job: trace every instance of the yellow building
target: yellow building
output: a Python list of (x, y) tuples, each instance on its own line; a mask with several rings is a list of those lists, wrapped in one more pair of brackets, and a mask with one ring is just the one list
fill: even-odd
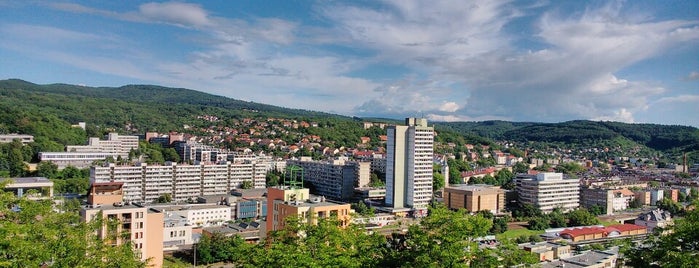
[[(88, 199), (88, 206), (81, 210), (81, 215), (84, 221), (91, 221), (96, 219), (100, 214), (105, 223), (98, 233), (99, 237), (106, 240), (104, 242), (114, 245), (119, 245), (127, 242), (131, 242), (136, 250), (140, 253), (142, 261), (148, 260), (149, 267), (161, 267), (163, 262), (163, 213), (146, 207), (122, 203), (122, 189), (123, 184), (118, 182), (109, 182), (107, 183), (93, 183), (91, 186)], [(120, 234), (128, 234), (123, 236)], [(109, 223), (116, 223), (113, 225)]]
[(505, 204), (505, 192), (499, 186), (483, 185), (453, 185), (444, 188), (444, 201), (447, 207), (451, 209), (458, 209), (463, 208), (471, 212), (475, 212), (485, 210), (489, 211), (495, 214), (499, 214), (504, 210)]
[(307, 188), (278, 187), (280, 188), (268, 188), (267, 196), (268, 200), (267, 206), (267, 232), (284, 229), (285, 223), (285, 219), (289, 217), (296, 216), (304, 220), (310, 224), (316, 224), (319, 218), (338, 217), (342, 226), (347, 226), (350, 222), (350, 204), (330, 202), (321, 197), (311, 196)]

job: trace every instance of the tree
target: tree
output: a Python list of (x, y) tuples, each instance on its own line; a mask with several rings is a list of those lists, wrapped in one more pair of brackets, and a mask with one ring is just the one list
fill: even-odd
[(438, 191), (444, 187), (445, 185), (445, 181), (444, 177), (441, 173), (437, 172), (433, 172), (433, 191)]
[(596, 204), (589, 207), (588, 208), (589, 212), (593, 215), (597, 216), (606, 214), (606, 209), (602, 205)]
[(173, 148), (165, 148), (167, 149), (163, 149), (162, 155), (163, 155), (165, 161), (168, 161), (178, 163), (180, 162), (180, 157), (176, 150)]
[(528, 229), (533, 230), (544, 230), (550, 227), (548, 218), (545, 216), (541, 216), (537, 217), (533, 217), (529, 220), (528, 225)]
[(12, 177), (22, 177), (26, 172), (27, 168), (25, 162), (24, 164), (24, 159), (22, 151), (22, 144), (19, 140), (15, 139), (10, 143), (10, 149), (7, 161), (9, 165), (9, 175)]
[(250, 189), (254, 188), (254, 186), (253, 181), (249, 180), (244, 180), (241, 185), (241, 189)]
[(529, 169), (529, 165), (523, 162), (517, 162), (513, 167), (513, 173), (518, 174), (527, 173)]
[(58, 170), (58, 166), (55, 164), (51, 162), (45, 161), (43, 161), (38, 164), (37, 169), (37, 175), (43, 177), (47, 178), (52, 180), (57, 178), (59, 173)]
[(156, 203), (168, 203), (172, 202), (172, 198), (170, 194), (169, 193), (165, 193), (157, 198)]
[(656, 206), (661, 209), (668, 211), (671, 215), (675, 216), (679, 214), (682, 214), (683, 210), (683, 206), (678, 203), (668, 198), (664, 198), (661, 200), (657, 201)]
[(368, 186), (371, 187), (379, 188), (380, 187), (384, 187), (385, 185), (384, 181), (382, 180), (381, 179), (377, 173), (373, 172), (370, 175), (370, 182)]
[[(627, 257), (626, 265), (634, 267), (699, 267), (699, 258), (697, 258), (697, 252), (699, 252), (699, 216), (699, 210), (695, 209), (687, 212), (684, 218), (678, 218), (674, 220), (674, 224), (668, 227), (670, 229), (663, 235), (657, 233), (650, 236), (639, 246), (627, 249), (624, 255)], [(699, 202), (695, 201), (694, 206), (699, 206)]]
[(48, 200), (39, 201), (16, 197), (11, 193), (0, 192), (0, 226), (0, 267), (41, 267), (44, 263), (52, 267), (147, 267), (137, 255), (131, 243), (127, 243), (117, 246), (108, 245), (104, 241), (97, 237), (97, 231), (102, 225), (101, 217), (88, 223), (81, 221), (78, 213), (74, 211), (68, 211), (60, 213), (54, 211), (52, 201)]
[(569, 222), (569, 226), (582, 226), (595, 225), (600, 223), (599, 219), (598, 219), (591, 213), (587, 209), (583, 208), (579, 208), (568, 213), (567, 215)]

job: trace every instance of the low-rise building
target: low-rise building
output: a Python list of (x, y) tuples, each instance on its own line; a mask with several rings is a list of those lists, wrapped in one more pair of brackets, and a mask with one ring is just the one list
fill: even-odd
[(552, 242), (534, 242), (530, 243), (519, 244), (519, 248), (532, 253), (537, 254), (539, 261), (548, 261), (555, 260), (561, 258), (565, 258), (570, 257), (572, 252), (570, 245), (560, 243)]
[(1, 180), (0, 182), (8, 181), (4, 188), (5, 191), (12, 192), (18, 197), (26, 197), (30, 199), (49, 199), (53, 197), (54, 183), (48, 179), (44, 177), (21, 177), (17, 178), (12, 178)]
[(658, 209), (645, 213), (641, 214), (635, 219), (634, 224), (646, 227), (648, 232), (653, 232), (655, 228), (663, 228), (668, 226), (672, 224), (673, 220), (671, 214), (663, 210)]
[(20, 134), (0, 134), (0, 143), (10, 143), (14, 141), (15, 139), (19, 140), (22, 144), (27, 144), (33, 142), (34, 142), (34, 138), (32, 135)]
[(298, 217), (303, 221), (309, 224), (317, 224), (318, 219), (336, 217), (342, 226), (347, 226), (350, 222), (350, 217), (351, 211), (350, 204), (331, 202), (326, 201), (324, 198), (310, 195), (309, 189), (305, 188), (297, 188), (286, 186), (268, 188), (267, 196), (268, 200), (267, 232), (279, 230), (283, 229), (286, 223), (286, 218), (291, 217)]
[(471, 212), (475, 212), (485, 210), (492, 212), (494, 214), (500, 214), (505, 209), (505, 191), (498, 186), (484, 185), (451, 185), (444, 188), (444, 195), (443, 197), (445, 205), (451, 209), (459, 209), (463, 208)]

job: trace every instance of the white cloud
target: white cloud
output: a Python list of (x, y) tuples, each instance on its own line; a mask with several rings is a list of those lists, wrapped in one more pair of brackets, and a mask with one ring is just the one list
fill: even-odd
[[(118, 13), (74, 4), (53, 4), (54, 8), (66, 11), (99, 15), (129, 21), (175, 25), (197, 32), (198, 50), (190, 52), (184, 60), (138, 60), (134, 52), (128, 52), (124, 63), (113, 57), (114, 68), (131, 68), (127, 61), (141, 66), (137, 73), (125, 73), (102, 67), (102, 71), (130, 77), (136, 76), (161, 84), (188, 87), (227, 96), (286, 106), (351, 114), (400, 117), (427, 114), (433, 121), (488, 118), (507, 118), (530, 121), (559, 121), (582, 118), (587, 119), (634, 121), (634, 116), (654, 109), (653, 104), (695, 99), (691, 96), (666, 97), (672, 90), (657, 81), (639, 81), (620, 75), (625, 68), (663, 54), (676, 46), (699, 41), (699, 21), (658, 20), (648, 15), (630, 11), (620, 1), (570, 14), (541, 2), (526, 7), (511, 1), (433, 1), (387, 0), (370, 5), (330, 2), (317, 2), (316, 11), (325, 26), (305, 25), (301, 22), (270, 18), (233, 19), (218, 16), (199, 5), (179, 2), (147, 3), (129, 12)], [(376, 63), (400, 66), (408, 70), (406, 75), (390, 79), (372, 80), (349, 74)], [(520, 47), (518, 34), (508, 26), (516, 26), (535, 33), (526, 40), (539, 43), (531, 47)], [(371, 56), (345, 56), (318, 44), (345, 47), (362, 51)], [(686, 79), (699, 79), (699, 73), (692, 71)], [(518, 21), (522, 17), (533, 18), (534, 23)], [(85, 61), (77, 61), (74, 65), (88, 66)], [(539, 14), (542, 9), (557, 10)], [(152, 65), (137, 63), (158, 62)]]
[(440, 111), (453, 113), (454, 112), (458, 110), (460, 108), (458, 104), (454, 102), (444, 102), (439, 108)]
[(149, 3), (143, 4), (139, 7), (139, 13), (147, 19), (150, 20), (184, 26), (190, 26), (200, 27), (210, 25), (207, 12), (199, 5), (195, 4), (178, 2), (170, 2), (158, 3), (153, 2)]
[(699, 80), (699, 72), (695, 71), (692, 71), (686, 78), (686, 80)]
[(690, 103), (695, 102), (699, 105), (699, 95), (680, 95), (678, 96), (664, 97), (657, 100), (655, 103)]
[(433, 114), (429, 114), (425, 117), (430, 121), (445, 122), (455, 122), (472, 121), (476, 121), (499, 120), (503, 120), (508, 121), (513, 119), (510, 117), (487, 116), (479, 117), (471, 117), (463, 115), (445, 115)]
[(614, 112), (614, 114), (609, 116), (603, 116), (594, 118), (591, 120), (600, 121), (614, 121), (630, 123), (634, 123), (634, 121), (633, 114), (629, 111), (623, 108)]

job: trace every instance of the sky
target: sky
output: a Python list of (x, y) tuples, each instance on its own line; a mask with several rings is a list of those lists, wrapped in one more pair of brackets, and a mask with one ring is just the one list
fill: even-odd
[(473, 121), (496, 120), (539, 122), (559, 122), (578, 119), (699, 126), (699, 0), (572, 1), (508, 1), (492, 0), (422, 1), (402, 0), (374, 1), (297, 0), (178, 1), (169, 2), (123, 1), (0, 1), (0, 79), (17, 78), (40, 84), (61, 83), (113, 87), (131, 84), (150, 84), (190, 89), (247, 101), (354, 116), (394, 118), (425, 117), (432, 121)]

